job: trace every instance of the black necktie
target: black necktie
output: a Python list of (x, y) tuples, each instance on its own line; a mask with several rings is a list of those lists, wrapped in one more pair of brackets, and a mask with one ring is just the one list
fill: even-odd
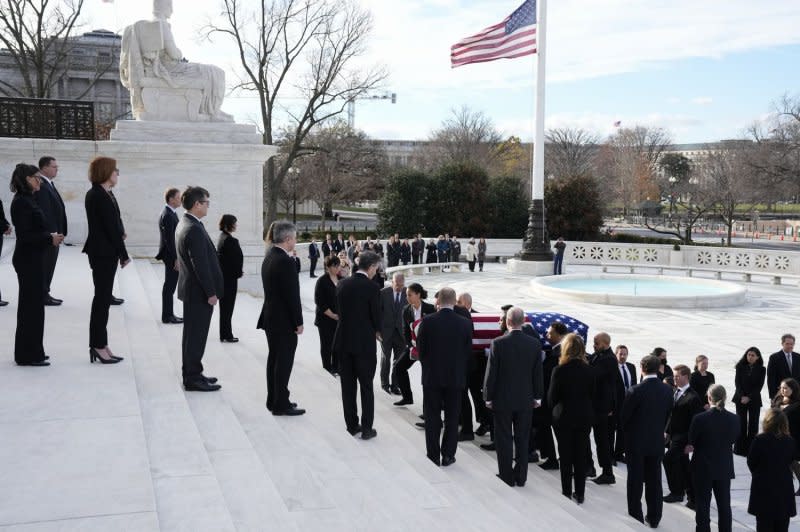
[(627, 368), (625, 366), (621, 366), (622, 372), (623, 374), (624, 386), (626, 390), (630, 387), (630, 380), (628, 376)]

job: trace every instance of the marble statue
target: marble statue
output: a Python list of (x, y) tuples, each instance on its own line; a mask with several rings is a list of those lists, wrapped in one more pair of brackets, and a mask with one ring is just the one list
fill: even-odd
[(121, 83), (130, 91), (133, 117), (137, 120), (176, 122), (233, 122), (233, 117), (220, 110), (225, 94), (225, 75), (223, 70), (216, 66), (189, 62), (184, 59), (180, 49), (176, 46), (169, 22), (172, 12), (172, 0), (154, 0), (153, 21), (141, 20), (124, 29), (120, 62)]

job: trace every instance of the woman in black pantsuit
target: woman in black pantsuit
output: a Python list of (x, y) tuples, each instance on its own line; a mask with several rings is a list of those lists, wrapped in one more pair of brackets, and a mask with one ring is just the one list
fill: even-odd
[(760, 351), (757, 347), (749, 347), (735, 367), (735, 392), (733, 398), (737, 415), (740, 421), (740, 435), (734, 447), (734, 453), (747, 457), (752, 441), (758, 433), (758, 424), (762, 403), (761, 392), (765, 381), (766, 371)]
[(123, 269), (130, 261), (124, 242), (126, 236), (121, 218), (119, 207), (111, 189), (117, 184), (119, 173), (114, 159), (106, 157), (96, 157), (89, 165), (89, 179), (93, 186), (85, 195), (85, 208), (87, 216), (88, 234), (83, 250), (88, 256), (94, 287), (94, 296), (92, 301), (89, 328), (90, 363), (96, 360), (104, 364), (118, 363), (123, 357), (115, 357), (108, 344), (107, 325), (114, 278), (118, 263)]
[(13, 172), (10, 187), (11, 191), (15, 193), (10, 210), (12, 222), (15, 226), (17, 239), (12, 261), (19, 283), (19, 290), (14, 355), (16, 363), (21, 366), (49, 366), (43, 347), (43, 338), (45, 313), (44, 304), (44, 268), (43, 255), (48, 245), (59, 246), (64, 238), (61, 234), (48, 232), (45, 226), (44, 215), (33, 197), (33, 193), (39, 190), (40, 180), (37, 167), (25, 164), (18, 164)]
[(552, 373), (548, 395), (548, 400), (553, 409), (552, 423), (557, 437), (562, 487), (562, 494), (568, 497), (573, 497), (580, 505), (584, 500), (586, 471), (590, 445), (589, 436), (594, 417), (592, 398), (595, 390), (595, 375), (586, 358), (584, 344), (580, 336), (570, 332), (561, 341), (561, 355), (557, 366)]
[(233, 336), (231, 323), (238, 287), (238, 279), (243, 276), (243, 255), (239, 241), (230, 234), (237, 230), (237, 218), (230, 214), (224, 214), (219, 223), (220, 235), (217, 246), (217, 252), (223, 276), (224, 291), (220, 301), (220, 318), (219, 333), (221, 342), (238, 342), (238, 338)]
[(403, 332), (406, 344), (406, 348), (400, 357), (394, 362), (392, 370), (401, 393), (402, 398), (393, 405), (400, 406), (413, 404), (413, 396), (408, 371), (417, 359), (416, 348), (412, 339), (412, 330), (414, 323), (425, 316), (436, 312), (436, 308), (423, 300), (427, 298), (427, 291), (418, 283), (413, 283), (406, 288), (406, 295), (408, 303), (404, 308), (402, 313), (403, 327)]
[(332, 255), (325, 258), (324, 263), (325, 274), (320, 276), (315, 284), (314, 299), (316, 308), (315, 321), (320, 339), (320, 352), (323, 369), (335, 376), (338, 372), (338, 361), (333, 350), (333, 340), (338, 320), (338, 311), (336, 297), (336, 291), (339, 280), (341, 261), (337, 256)]

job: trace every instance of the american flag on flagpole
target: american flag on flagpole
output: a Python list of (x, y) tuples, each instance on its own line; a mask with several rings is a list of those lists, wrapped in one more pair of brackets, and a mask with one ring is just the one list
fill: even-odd
[(515, 58), (536, 53), (536, 0), (525, 0), (522, 5), (503, 21), (487, 28), (476, 34), (463, 39), (451, 47), (451, 68), (473, 63), (487, 62), (502, 58)]

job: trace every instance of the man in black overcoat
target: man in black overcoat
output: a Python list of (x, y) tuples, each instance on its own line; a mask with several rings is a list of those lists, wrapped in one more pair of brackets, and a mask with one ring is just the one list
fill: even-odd
[(266, 371), (267, 389), (266, 407), (275, 416), (295, 416), (304, 414), (305, 410), (297, 407), (296, 403), (290, 402), (288, 385), (292, 369), (299, 336), (303, 333), (303, 320), (300, 296), (298, 271), (293, 253), (296, 245), (296, 227), (288, 221), (276, 221), (270, 226), (266, 239), (269, 246), (262, 264), (261, 275), (264, 294), (264, 301), (258, 321), (257, 328), (265, 330), (268, 347), (268, 354)]
[[(45, 156), (39, 159), (39, 175), (41, 179), (41, 187), (33, 196), (44, 214), (46, 227), (49, 233), (58, 233), (67, 236), (67, 221), (64, 202), (55, 186), (54, 181), (58, 173), (58, 165), (56, 159), (50, 156)], [(48, 246), (44, 254), (44, 275), (45, 305), (56, 306), (61, 304), (62, 300), (50, 296), (50, 286), (53, 278), (59, 251), (59, 246)]]
[(795, 337), (791, 334), (784, 334), (781, 338), (782, 349), (769, 356), (767, 367), (767, 387), (770, 400), (776, 396), (781, 381), (786, 378), (793, 378), (800, 381), (800, 354), (793, 351), (795, 343)]
[(688, 442), (689, 430), (693, 418), (704, 410), (704, 403), (696, 392), (689, 385), (691, 370), (686, 366), (681, 364), (673, 367), (675, 389), (672, 409), (665, 430), (667, 437), (667, 450), (664, 457), (664, 468), (670, 493), (664, 497), (664, 501), (669, 503), (682, 502), (685, 492), (688, 498), (689, 507), (694, 509), (695, 503), (694, 491), (689, 464), (689, 457), (684, 451)]
[[(593, 480), (598, 484), (615, 484), (615, 479), (612, 468), (612, 434), (614, 430), (614, 413), (616, 400), (617, 360), (610, 346), (611, 342), (610, 336), (603, 331), (594, 336), (594, 353), (589, 359), (590, 365), (596, 374), (596, 384), (594, 400), (595, 416), (593, 430), (598, 462), (602, 470), (602, 474)], [(590, 455), (587, 461), (590, 471), (586, 476), (593, 476), (594, 466)]]
[(181, 200), (185, 212), (177, 227), (176, 236), (176, 246), (179, 264), (178, 295), (184, 306), (184, 319), (182, 339), (182, 371), (184, 388), (188, 391), (215, 391), (221, 388), (216, 378), (204, 376), (202, 361), (214, 306), (224, 291), (223, 277), (218, 261), (216, 249), (200, 220), (207, 215), (209, 204), (209, 192), (203, 188), (190, 186), (183, 192)]
[(184, 321), (174, 315), (173, 304), (173, 297), (177, 286), (179, 266), (175, 242), (175, 234), (178, 223), (177, 209), (181, 204), (180, 191), (176, 188), (169, 188), (165, 194), (165, 205), (159, 219), (159, 226), (160, 240), (158, 253), (155, 258), (163, 262), (165, 274), (162, 290), (162, 323), (169, 324), (179, 324)]

